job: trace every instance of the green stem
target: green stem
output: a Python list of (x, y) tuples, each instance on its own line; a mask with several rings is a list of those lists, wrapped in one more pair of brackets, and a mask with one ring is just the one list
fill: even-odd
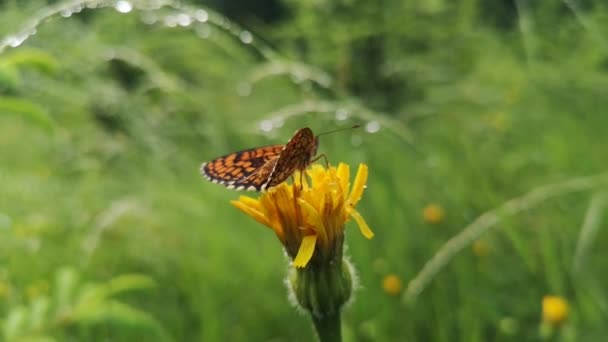
[(342, 342), (341, 333), (341, 322), (340, 311), (338, 310), (332, 314), (324, 315), (321, 317), (317, 317), (314, 315), (312, 315), (312, 319), (320, 342)]

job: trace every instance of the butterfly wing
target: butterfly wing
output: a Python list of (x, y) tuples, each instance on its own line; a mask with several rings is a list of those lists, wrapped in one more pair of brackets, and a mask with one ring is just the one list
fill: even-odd
[(263, 189), (270, 188), (279, 184), (286, 180), (288, 178), (297, 170), (303, 171), (309, 165), (312, 158), (316, 152), (318, 142), (313, 133), (309, 128), (306, 127), (299, 130), (285, 146), (285, 147), (277, 159), (276, 165), (269, 176), (268, 183), (263, 186)]
[(215, 159), (201, 165), (201, 173), (209, 180), (213, 182), (222, 184), (230, 188), (240, 189), (257, 190), (259, 191), (266, 182), (271, 173), (277, 158), (286, 145), (272, 145), (244, 150), (226, 155)]
[(239, 190), (253, 190), (257, 191), (266, 190), (269, 178), (275, 168), (279, 157), (275, 157), (259, 168), (250, 175), (245, 178), (238, 180), (231, 184), (226, 185), (229, 188)]

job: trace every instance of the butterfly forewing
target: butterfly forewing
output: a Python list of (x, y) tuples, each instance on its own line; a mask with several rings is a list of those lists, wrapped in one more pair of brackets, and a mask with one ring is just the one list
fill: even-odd
[(217, 158), (209, 162), (205, 163), (201, 166), (201, 171), (204, 176), (211, 181), (229, 186), (243, 181), (254, 175), (259, 173), (262, 168), (270, 161), (277, 158), (285, 145), (273, 145), (269, 146), (254, 148), (233, 153)]

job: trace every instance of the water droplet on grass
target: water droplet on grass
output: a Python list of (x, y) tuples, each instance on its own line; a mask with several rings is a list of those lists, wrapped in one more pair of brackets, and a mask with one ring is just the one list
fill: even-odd
[(379, 131), (380, 129), (380, 124), (376, 121), (371, 121), (366, 124), (365, 129), (368, 133), (375, 133)]
[(189, 26), (192, 22), (192, 20), (190, 16), (182, 13), (177, 16), (177, 22), (180, 26), (185, 27)]
[(14, 47), (18, 47), (20, 45), (27, 39), (28, 35), (29, 34), (22, 34), (24, 35), (16, 36), (10, 36), (6, 38), (4, 42), (8, 45), (14, 48)]
[(203, 23), (208, 21), (209, 16), (208, 18), (208, 13), (204, 10), (202, 9), (198, 9), (200, 10), (196, 10), (194, 14), (194, 18), (198, 21)]
[(114, 7), (120, 13), (128, 13), (133, 10), (133, 5), (129, 2), (128, 1), (120, 0), (121, 1), (117, 1)]
[(73, 13), (71, 9), (65, 9), (61, 11), (60, 10), (60, 15), (65, 18), (66, 18), (70, 17)]
[(348, 117), (348, 112), (346, 109), (342, 108), (341, 108), (336, 111), (335, 116), (336, 120), (341, 121), (346, 120)]
[(165, 25), (165, 26), (170, 27), (172, 28), (177, 26), (177, 20), (176, 16), (170, 15), (166, 15), (168, 16), (164, 17), (163, 21)]
[(149, 11), (142, 13), (141, 19), (143, 23), (150, 25), (155, 24), (158, 20), (158, 18), (156, 14), (150, 11)]
[(240, 39), (243, 43), (248, 44), (252, 43), (253, 39), (253, 35), (248, 31), (242, 31), (239, 36)]
[(273, 125), (272, 121), (268, 120), (262, 120), (264, 121), (260, 122), (260, 129), (265, 132), (269, 132), (273, 129)]
[(209, 25), (207, 24), (201, 24), (196, 26), (195, 31), (198, 36), (205, 39), (209, 37), (211, 33), (211, 29)]

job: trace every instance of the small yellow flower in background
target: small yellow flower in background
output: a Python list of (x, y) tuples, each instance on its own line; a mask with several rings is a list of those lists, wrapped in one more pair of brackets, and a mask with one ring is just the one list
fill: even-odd
[(10, 293), (11, 288), (10, 290), (9, 284), (3, 281), (0, 281), (0, 298), (4, 298), (8, 296)]
[(29, 300), (33, 300), (39, 297), (48, 293), (49, 291), (49, 284), (47, 281), (43, 280), (39, 280), (27, 286), (25, 290), (27, 296)]
[(521, 97), (521, 88), (518, 86), (513, 86), (505, 92), (504, 97), (504, 102), (508, 104), (513, 104), (518, 103)]
[(479, 239), (475, 241), (474, 242), (472, 246), (473, 253), (478, 257), (483, 257), (487, 256), (490, 252), (490, 246), (488, 242), (483, 239)]
[(443, 220), (444, 216), (444, 211), (442, 207), (437, 204), (432, 203), (428, 205), (423, 209), (423, 217), (425, 221), (426, 222), (432, 224), (437, 224), (439, 223)]
[(402, 284), (401, 280), (397, 275), (393, 274), (389, 274), (383, 278), (382, 286), (385, 292), (390, 295), (395, 296), (399, 295), (401, 292), (402, 288)]
[(543, 297), (542, 304), (542, 316), (543, 322), (548, 323), (554, 326), (560, 325), (566, 320), (568, 315), (569, 307), (567, 300), (562, 297), (550, 295)]
[[(306, 267), (311, 261), (321, 263), (335, 260), (338, 255), (341, 259), (344, 234), (344, 225), (351, 217), (357, 223), (362, 234), (370, 240), (374, 235), (361, 215), (355, 208), (363, 193), (367, 179), (368, 171), (366, 164), (360, 165), (352, 187), (350, 185), (350, 173), (348, 165), (340, 163), (337, 168), (333, 167), (326, 169), (319, 165), (313, 165), (307, 172), (311, 185), (303, 177), (302, 186), (298, 183), (291, 185), (283, 183), (262, 194), (259, 199), (244, 196), (240, 196), (239, 200), (231, 202), (234, 206), (274, 231), (297, 268)], [(300, 179), (299, 175), (295, 174), (293, 179)]]
[(507, 131), (511, 126), (511, 122), (508, 113), (502, 112), (491, 113), (486, 115), (485, 120), (489, 126), (496, 130), (496, 131), (503, 132)]

